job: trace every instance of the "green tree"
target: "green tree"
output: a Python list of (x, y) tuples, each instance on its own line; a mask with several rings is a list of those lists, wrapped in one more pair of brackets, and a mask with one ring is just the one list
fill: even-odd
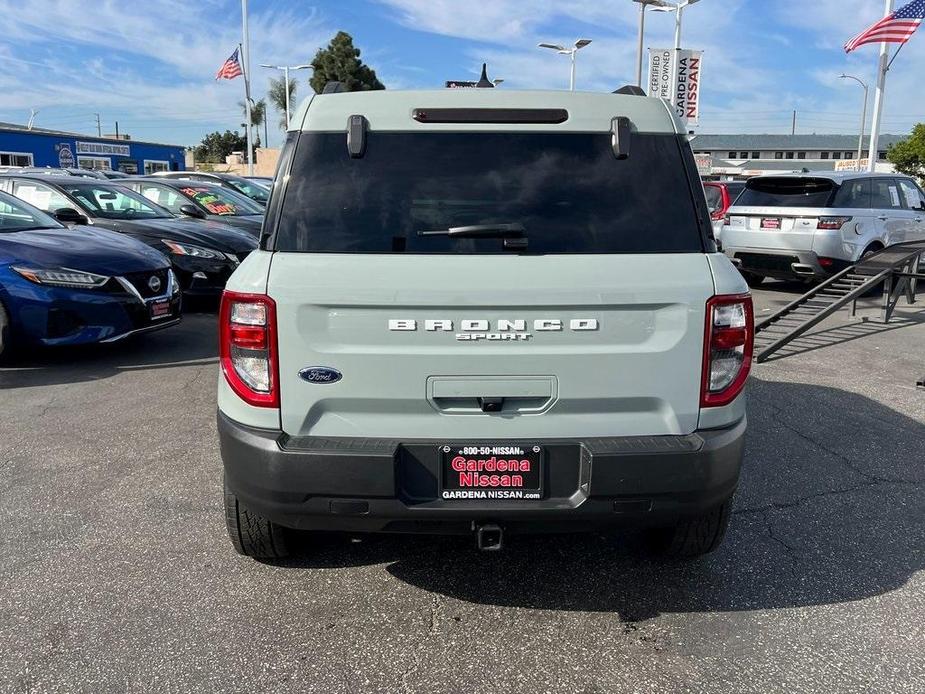
[(385, 89), (384, 85), (379, 81), (374, 71), (360, 60), (360, 50), (354, 47), (352, 36), (340, 30), (327, 47), (319, 50), (312, 61), (313, 73), (309, 83), (316, 93), (321, 93), (328, 82), (337, 81), (343, 83), (348, 91), (364, 91)]
[(246, 138), (242, 136), (236, 131), (227, 130), (223, 133), (217, 131), (209, 134), (204, 137), (200, 145), (195, 148), (195, 158), (197, 162), (218, 163), (224, 163), (225, 157), (236, 151), (246, 151), (247, 147)]
[(921, 180), (925, 180), (925, 123), (919, 123), (914, 128), (910, 136), (889, 147), (887, 154), (887, 160), (893, 164), (898, 172), (915, 177)]
[[(288, 124), (286, 121), (286, 86), (284, 77), (278, 78), (270, 78), (270, 87), (268, 93), (268, 97), (270, 101), (279, 115), (279, 126), (281, 130), (287, 130)], [(295, 110), (296, 104), (297, 83), (291, 78), (288, 87), (289, 92), (290, 110)]]
[[(261, 124), (264, 128), (264, 141), (268, 142), (266, 111), (267, 104), (265, 99), (260, 100), (252, 103), (251, 114), (251, 126), (257, 129), (258, 136), (255, 140), (259, 139), (259, 131)], [(246, 119), (246, 105), (244, 101), (239, 101), (238, 104)]]

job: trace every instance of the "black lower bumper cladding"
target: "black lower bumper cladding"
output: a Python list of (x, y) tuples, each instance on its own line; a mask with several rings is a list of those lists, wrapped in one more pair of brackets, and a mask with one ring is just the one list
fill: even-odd
[(425, 439), (293, 438), (279, 431), (247, 427), (218, 412), (218, 428), (227, 486), (248, 508), (284, 526), (303, 529), (378, 532), (466, 533), (484, 522), (501, 523), (507, 531), (580, 530), (602, 525), (661, 523), (668, 518), (698, 514), (727, 500), (736, 489), (743, 455), (745, 418), (729, 428), (700, 431), (684, 436), (624, 437), (530, 441), (544, 448), (543, 496), (538, 499), (444, 499), (440, 493), (440, 446), (450, 442)]

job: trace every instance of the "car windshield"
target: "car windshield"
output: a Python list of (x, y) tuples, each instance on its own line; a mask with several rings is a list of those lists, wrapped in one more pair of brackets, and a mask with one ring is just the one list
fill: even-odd
[(166, 218), (171, 216), (167, 210), (154, 206), (144, 197), (126, 188), (119, 186), (93, 183), (89, 182), (62, 186), (65, 191), (79, 202), (91, 216), (108, 219), (130, 220), (135, 219)]
[(633, 133), (631, 155), (623, 161), (615, 158), (609, 133), (384, 133), (377, 134), (362, 158), (350, 158), (340, 133), (303, 133), (298, 141), (275, 241), (275, 250), (315, 252), (394, 253), (499, 253), (515, 249), (529, 253), (654, 253), (703, 252), (701, 229), (691, 179), (686, 175), (684, 146), (675, 135)]
[(239, 193), (218, 186), (190, 184), (179, 189), (182, 194), (200, 206), (210, 214), (224, 216), (260, 215), (264, 213), (264, 209), (256, 202)]
[(736, 206), (767, 207), (827, 207), (836, 189), (835, 183), (831, 179), (803, 177), (769, 177), (750, 179), (745, 189), (735, 201)]
[(0, 233), (24, 231), (28, 230), (50, 228), (63, 228), (63, 226), (52, 217), (33, 207), (24, 204), (11, 196), (0, 195)]
[(233, 176), (229, 176), (224, 179), (236, 189), (248, 197), (264, 205), (267, 203), (269, 196), (269, 191), (266, 186), (260, 184), (242, 177)]

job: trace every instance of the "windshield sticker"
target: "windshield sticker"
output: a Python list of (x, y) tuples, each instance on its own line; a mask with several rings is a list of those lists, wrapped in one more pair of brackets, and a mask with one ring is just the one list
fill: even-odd
[(217, 215), (234, 215), (238, 212), (235, 205), (221, 200), (209, 190), (198, 188), (187, 188), (181, 189), (181, 192), (190, 197), (209, 211), (209, 213)]

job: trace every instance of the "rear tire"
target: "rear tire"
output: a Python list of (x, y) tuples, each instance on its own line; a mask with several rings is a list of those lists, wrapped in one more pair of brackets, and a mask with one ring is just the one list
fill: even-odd
[(765, 276), (756, 274), (749, 272), (741, 272), (744, 278), (749, 287), (757, 287), (761, 285), (765, 280)]
[(732, 504), (731, 499), (699, 516), (686, 517), (678, 520), (672, 527), (650, 530), (649, 539), (650, 548), (656, 555), (670, 559), (680, 559), (695, 558), (714, 551), (722, 544), (730, 519)]
[(287, 538), (289, 533), (287, 529), (247, 509), (223, 482), (223, 490), (226, 527), (236, 553), (258, 559), (280, 559), (289, 556)]

